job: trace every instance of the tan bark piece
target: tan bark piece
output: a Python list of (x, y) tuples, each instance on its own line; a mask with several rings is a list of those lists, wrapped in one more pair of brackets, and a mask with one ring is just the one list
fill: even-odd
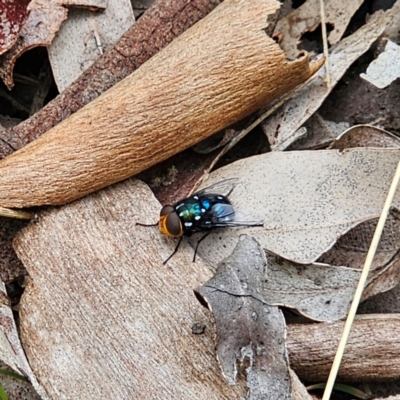
[[(174, 239), (162, 237), (156, 228), (135, 227), (135, 222), (150, 222), (152, 215), (159, 211), (159, 204), (144, 185), (132, 179), (61, 208), (54, 208), (42, 213), (37, 220), (21, 232), (14, 243), (15, 250), (25, 265), (31, 277), (21, 302), (21, 332), (24, 349), (34, 374), (51, 399), (63, 397), (84, 399), (103, 398), (133, 398), (137, 395), (144, 399), (164, 398), (235, 399), (244, 395), (245, 389), (242, 385), (230, 387), (223, 378), (215, 356), (215, 330), (212, 315), (196, 301), (192, 290), (209, 279), (210, 274), (201, 260), (192, 263), (193, 250), (184, 241), (179, 251), (165, 267), (162, 262), (174, 248)], [(400, 315), (387, 315), (382, 317), (373, 316), (355, 323), (346, 352), (340, 377), (346, 380), (372, 380), (393, 379), (400, 375)], [(288, 326), (288, 349), (291, 366), (302, 379), (325, 380), (343, 327), (342, 321), (331, 324), (327, 323)], [(191, 328), (196, 322), (206, 326), (203, 335), (194, 335)]]
[(106, 186), (131, 176), (183, 150), (260, 108), (310, 77), (321, 65), (322, 61), (310, 63), (306, 54), (292, 62), (287, 61), (284, 53), (274, 41), (266, 35), (265, 30), (268, 26), (268, 19), (275, 15), (280, 4), (273, 0), (226, 0), (206, 17), (151, 59), (139, 69), (92, 102), (49, 131), (37, 140), (4, 160), (0, 164), (0, 207), (23, 207), (45, 204), (64, 204)]
[(218, 4), (219, 0), (158, 0), (151, 8), (147, 10), (133, 26), (121, 37), (119, 41), (82, 74), (79, 79), (70, 86), (62, 93), (28, 119), (16, 124), (4, 124), (8, 129), (0, 132), (0, 160), (31, 142), (94, 99), (138, 68), (153, 55), (210, 12)]
[[(192, 253), (185, 242), (179, 253), (165, 266), (161, 263), (174, 247), (174, 241), (161, 236), (156, 228), (135, 227), (135, 222), (142, 221), (159, 210), (159, 204), (145, 185), (135, 180), (129, 180), (61, 208), (55, 208), (40, 214), (38, 222), (32, 224), (19, 235), (14, 243), (18, 255), (26, 266), (31, 277), (21, 301), (21, 331), (22, 341), (31, 367), (50, 398), (91, 399), (238, 399), (246, 393), (240, 386), (230, 387), (224, 379), (214, 353), (214, 331), (211, 314), (196, 300), (192, 289), (209, 279), (210, 273), (201, 261), (192, 263)], [(192, 334), (192, 326), (196, 323), (206, 324), (203, 335)], [(143, 196), (153, 199), (146, 202), (142, 201)]]
[[(355, 321), (345, 351), (339, 371), (337, 381), (359, 382), (384, 381), (398, 379), (400, 375), (400, 314), (372, 314), (363, 316)], [(338, 321), (334, 323), (312, 324), (302, 324), (288, 325), (288, 333), (287, 342), (291, 366), (302, 381), (313, 382), (325, 381), (328, 376), (344, 326), (344, 321)]]

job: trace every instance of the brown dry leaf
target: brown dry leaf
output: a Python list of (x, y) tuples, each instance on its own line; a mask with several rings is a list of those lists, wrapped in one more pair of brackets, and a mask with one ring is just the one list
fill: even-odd
[(238, 363), (250, 365), (246, 368), (249, 391), (247, 398), (252, 400), (259, 399), (280, 400), (291, 399), (291, 383), (285, 339), (286, 335), (286, 328), (283, 316), (278, 307), (273, 307), (260, 300), (259, 296), (262, 289), (262, 276), (264, 276), (266, 265), (263, 252), (255, 242), (246, 236), (242, 236), (232, 254), (219, 265), (216, 273), (213, 277), (197, 290), (197, 294), (213, 313), (217, 330), (217, 341), (216, 350), (221, 367), (228, 382), (232, 385), (236, 382)]
[(52, 66), (53, 73), (59, 92), (63, 91), (71, 84), (126, 32), (135, 22), (131, 4), (129, 0), (108, 0), (106, 9), (102, 12), (98, 12), (87, 9), (79, 8), (69, 10), (68, 18), (62, 25), (58, 33), (48, 48), (50, 62)]
[[(160, 205), (146, 185), (131, 179), (63, 207), (50, 209), (39, 215), (38, 221), (24, 229), (14, 242), (15, 249), (31, 277), (20, 303), (21, 335), (30, 365), (50, 398), (96, 399), (125, 398), (153, 399), (158, 398), (235, 399), (245, 395), (245, 389), (239, 386), (231, 387), (226, 384), (215, 357), (213, 339), (214, 331), (211, 316), (197, 301), (192, 290), (210, 278), (210, 273), (201, 261), (192, 263), (192, 250), (186, 243), (166, 267), (161, 263), (174, 248), (175, 240), (161, 236), (155, 227), (136, 227), (135, 222), (152, 222), (153, 215), (159, 215)], [(201, 336), (192, 334), (192, 326), (199, 322), (207, 326)]]
[[(278, 21), (274, 31), (274, 35), (281, 38), (280, 44), (286, 53), (289, 59), (295, 59), (299, 53), (297, 46), (301, 40), (302, 35), (307, 32), (312, 32), (320, 25), (321, 21), (320, 3), (319, 0), (308, 0), (299, 7)], [(328, 34), (328, 40), (330, 44), (334, 44), (338, 42), (344, 33), (351, 18), (363, 2), (363, 0), (324, 0), (325, 17), (326, 23), (332, 24), (335, 28)]]
[(400, 147), (400, 139), (398, 136), (394, 135), (387, 131), (370, 125), (358, 125), (352, 127), (345, 131), (331, 144), (330, 149), (341, 149), (359, 147), (376, 147), (387, 148), (394, 147), (392, 148)]
[(28, 16), (28, 12), (27, 7), (30, 1), (31, 0), (0, 0), (0, 55), (7, 51), (14, 44), (18, 37), (24, 23)]
[[(68, 10), (63, 5), (63, 1), (39, 0), (32, 0), (28, 5), (29, 15), (21, 31), (18, 39), (12, 48), (0, 57), (0, 76), (10, 91), (14, 85), (12, 75), (14, 66), (17, 58), (27, 51), (35, 47), (42, 46), (48, 46), (54, 38), (62, 23), (67, 17)], [(104, 4), (103, 0), (98, 0), (100, 8), (104, 8)], [(87, 3), (80, 1), (73, 4), (82, 6)], [(89, 1), (89, 6), (94, 7), (94, 1)]]
[[(214, 266), (231, 253), (237, 242), (237, 238), (240, 233), (247, 233), (257, 240), (263, 247), (287, 259), (302, 263), (310, 263), (315, 261), (334, 244), (341, 235), (362, 222), (379, 216), (400, 156), (400, 149), (349, 149), (342, 152), (333, 150), (286, 152), (274, 152), (238, 161), (218, 170), (211, 175), (205, 186), (224, 179), (235, 178), (240, 180), (229, 197), (237, 207), (264, 216), (264, 228), (229, 229), (214, 231), (199, 246), (199, 254)], [(400, 192), (395, 198), (393, 206), (400, 207)]]
[(7, 295), (4, 283), (0, 281), (0, 351), (0, 359), (13, 369), (16, 373), (20, 374), (29, 379), (37, 392), (44, 400), (48, 398), (45, 392), (36, 379), (29, 365), (20, 341), (9, 299)]
[[(267, 136), (273, 150), (283, 150), (287, 148), (300, 137), (294, 134), (314, 112), (319, 108), (334, 86), (342, 77), (351, 64), (370, 48), (371, 44), (382, 34), (386, 26), (393, 18), (393, 14), (389, 11), (385, 13), (381, 12), (375, 13), (366, 24), (350, 36), (344, 39), (330, 50), (329, 61), (329, 65), (331, 80), (331, 89), (327, 88), (324, 79), (325, 72), (320, 69), (317, 78), (296, 95), (282, 107), (272, 116), (262, 124), (262, 128)], [(307, 131), (303, 131), (304, 136)]]

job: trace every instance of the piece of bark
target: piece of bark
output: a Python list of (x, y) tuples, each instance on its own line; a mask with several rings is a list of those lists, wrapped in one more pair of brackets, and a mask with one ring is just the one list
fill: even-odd
[[(400, 377), (400, 314), (372, 314), (363, 316), (354, 322), (338, 374), (337, 382), (363, 382), (396, 380)], [(291, 367), (303, 382), (315, 382), (326, 381), (331, 368), (344, 325), (343, 320), (332, 323), (312, 324), (288, 324), (288, 332), (287, 343)]]
[[(197, 399), (201, 400), (238, 399), (245, 396), (246, 389), (242, 386), (230, 387), (224, 379), (214, 353), (214, 329), (211, 314), (196, 301), (193, 289), (209, 278), (210, 274), (202, 260), (192, 263), (193, 254), (188, 243), (183, 243), (179, 251), (166, 266), (161, 263), (175, 247), (174, 239), (162, 237), (156, 228), (135, 227), (135, 222), (144, 221), (158, 213), (160, 206), (146, 185), (131, 179), (66, 206), (41, 213), (37, 221), (21, 232), (14, 243), (18, 255), (29, 270), (30, 279), (20, 304), (21, 337), (31, 369), (51, 399)], [(196, 322), (206, 326), (203, 334), (194, 335), (191, 328)]]
[(270, 17), (274, 18), (280, 4), (274, 0), (226, 0), (207, 16), (122, 81), (32, 143), (0, 162), (0, 206), (13, 208), (47, 204), (64, 204), (133, 175), (187, 148), (218, 131), (250, 114), (307, 79), (322, 65), (323, 60), (310, 63), (306, 54), (292, 62), (288, 62), (283, 51), (265, 32)]
[(77, 80), (68, 88), (36, 114), (14, 127), (0, 133), (0, 159), (21, 148), (38, 137), (94, 99), (131, 73), (174, 39), (210, 12), (215, 6), (219, 4), (221, 0), (160, 0), (152, 7), (123, 35), (120, 40)]
[[(132, 179), (63, 207), (50, 209), (40, 214), (37, 222), (31, 224), (19, 234), (14, 244), (16, 252), (27, 268), (31, 278), (21, 301), (21, 331), (24, 348), (33, 371), (51, 398), (60, 398), (60, 393), (72, 398), (135, 398), (134, 394), (140, 394), (141, 399), (163, 398), (234, 399), (244, 394), (243, 386), (230, 388), (223, 379), (215, 357), (215, 330), (211, 315), (196, 302), (192, 289), (209, 280), (210, 274), (201, 259), (192, 262), (193, 251), (185, 241), (166, 267), (161, 262), (174, 250), (174, 239), (162, 237), (156, 228), (135, 227), (135, 222), (149, 223), (160, 207), (146, 186)], [(400, 315), (387, 315), (381, 319), (371, 315), (369, 320), (356, 321), (347, 347), (340, 376), (341, 380), (375, 380), (393, 379), (400, 375)], [(326, 379), (343, 327), (343, 322), (288, 326), (288, 349), (291, 367), (304, 379), (320, 381)], [(199, 322), (206, 327), (202, 335), (192, 335), (192, 325)]]

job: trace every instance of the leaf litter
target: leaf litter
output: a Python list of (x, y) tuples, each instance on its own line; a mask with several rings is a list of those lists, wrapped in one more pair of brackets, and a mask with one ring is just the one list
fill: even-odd
[[(327, 198), (323, 199), (319, 198), (320, 203), (311, 201), (315, 207), (314, 209), (304, 207), (304, 200), (310, 200), (314, 196), (308, 197), (312, 192), (308, 190), (307, 183), (302, 187), (301, 185), (293, 188), (285, 182), (283, 182), (284, 190), (278, 187), (278, 191), (281, 197), (283, 208), (280, 212), (276, 213), (279, 201), (271, 207), (260, 199), (251, 202), (248, 197), (238, 196), (247, 208), (252, 208), (258, 212), (261, 209), (266, 212), (266, 227), (265, 234), (262, 229), (257, 232), (250, 232), (250, 234), (259, 241), (264, 249), (270, 249), (269, 245), (271, 237), (272, 248), (286, 250), (278, 253), (295, 260), (306, 263), (313, 259), (315, 261), (323, 251), (328, 251), (319, 260), (327, 259), (331, 256), (331, 261), (342, 260), (344, 265), (352, 265), (360, 264), (365, 251), (365, 247), (360, 248), (359, 243), (352, 244), (354, 251), (358, 254), (354, 255), (344, 254), (332, 256), (332, 252), (338, 249), (335, 247), (342, 247), (345, 242), (347, 254), (351, 237), (355, 235), (356, 239), (362, 237), (361, 243), (365, 246), (365, 242), (369, 237), (364, 234), (373, 229), (374, 223), (374, 219), (379, 211), (379, 200), (384, 192), (385, 186), (384, 184), (390, 175), (390, 163), (393, 161), (391, 156), (394, 154), (393, 159), (398, 158), (398, 153), (393, 153), (389, 151), (386, 154), (390, 159), (387, 163), (381, 159), (385, 157), (384, 153), (377, 154), (377, 162), (376, 171), (374, 171), (374, 166), (372, 153), (369, 155), (367, 149), (364, 154), (361, 150), (356, 150), (354, 154), (355, 156), (353, 161), (362, 169), (364, 174), (368, 175), (369, 173), (377, 179), (381, 168), (383, 172), (383, 183), (379, 184), (378, 182), (369, 180), (369, 187), (362, 187), (362, 182), (366, 177), (361, 177), (356, 174), (354, 166), (345, 166), (332, 162), (328, 167), (332, 175), (326, 180), (325, 185), (320, 184), (319, 189), (326, 194)], [(344, 200), (346, 201), (351, 198), (349, 215), (346, 215), (345, 207), (341, 208), (342, 215), (336, 220), (328, 220), (328, 225), (333, 224), (330, 226), (324, 226), (320, 223), (323, 219), (314, 218), (313, 212), (315, 211), (317, 215), (324, 207), (331, 211), (338, 205), (338, 199), (331, 197), (333, 192), (336, 188), (331, 185), (341, 179), (344, 185), (350, 184), (351, 188), (340, 188), (337, 194), (338, 197), (342, 195), (341, 191), (345, 191), (347, 196)], [(254, 396), (259, 395), (257, 391), (266, 389), (262, 386), (269, 382), (269, 378), (264, 376), (254, 361), (254, 355), (258, 353), (253, 351), (247, 347), (241, 355), (241, 359), (248, 358), (253, 359), (248, 382), (250, 390), (250, 395)], [(328, 266), (321, 266), (309, 264), (302, 265), (298, 264), (294, 264), (286, 260), (282, 260), (279, 256), (271, 255), (267, 252), (265, 258), (271, 257), (276, 260), (281, 264), (287, 266), (287, 270), (291, 270), (298, 274), (299, 270), (305, 279), (306, 283), (313, 283), (314, 286), (311, 285), (311, 290), (320, 285), (320, 281), (314, 275), (311, 279), (308, 274), (308, 270), (319, 268), (328, 275)], [(268, 173), (268, 168), (276, 169), (274, 165), (276, 160), (271, 161), (272, 166), (266, 165), (264, 170), (260, 169), (259, 173), (252, 175), (252, 179), (261, 187), (265, 183), (264, 171), (275, 185), (268, 185), (263, 194), (266, 199), (276, 186), (281, 184), (280, 174), (277, 176)], [(288, 173), (292, 176), (298, 171), (303, 172), (300, 167), (309, 163), (313, 164), (315, 159), (312, 155), (307, 160), (308, 153), (294, 164), (289, 168), (279, 173), (283, 174)], [(389, 251), (383, 243), (381, 251), (383, 252), (378, 260), (380, 264), (387, 266), (393, 256), (387, 252)], [(225, 232), (221, 231), (215, 234), (214, 243), (221, 250), (226, 248), (227, 244), (226, 238), (222, 236)], [(289, 217), (292, 217), (291, 222), (296, 221), (296, 217), (305, 223), (306, 229), (301, 230), (300, 224), (295, 226), (285, 225), (286, 220), (285, 212), (289, 212)], [(301, 244), (297, 253), (294, 248), (290, 249), (286, 249), (283, 243), (291, 240), (293, 237), (297, 245)], [(305, 252), (307, 256), (303, 259), (298, 254), (307, 249), (316, 243), (319, 245), (317, 251), (311, 252)], [(378, 24), (369, 22), (370, 26), (375, 26), (376, 30), (372, 29), (371, 35), (377, 35), (378, 32), (384, 22), (380, 19)], [(305, 243), (300, 243), (297, 232), (299, 228), (302, 235), (307, 236), (311, 231), (309, 241)], [(278, 141), (275, 149), (285, 148), (291, 141), (290, 137), (289, 140)], [(365, 191), (365, 193), (371, 193), (371, 198), (364, 196), (364, 202), (360, 200), (362, 190), (371, 188), (372, 185), (373, 192)], [(285, 272), (276, 268), (276, 270), (280, 276), (280, 281), (284, 282), (289, 274), (289, 272)], [(285, 192), (289, 197), (293, 196), (296, 191), (299, 198), (298, 204), (295, 200), (286, 201), (285, 196)], [(357, 205), (352, 203), (357, 203), (362, 209), (360, 213), (352, 214), (352, 208)], [(352, 283), (345, 280), (347, 276), (341, 277), (338, 274), (339, 282), (346, 283), (351, 287)], [(314, 164), (316, 170), (323, 169), (327, 166), (318, 162)], [(293, 161), (293, 154), (288, 153), (286, 162), (290, 165)], [(315, 237), (322, 233), (326, 235), (330, 240), (323, 239), (319, 240)], [(351, 47), (356, 43), (348, 43), (349, 51), (355, 53), (355, 47)], [(372, 36), (370, 37), (367, 31), (365, 38), (366, 42), (374, 40)], [(396, 208), (393, 208), (391, 215), (391, 219), (396, 219)], [(281, 303), (290, 307), (291, 302), (288, 300), (281, 300)], [(395, 220), (389, 228), (391, 231), (396, 230)], [(356, 57), (364, 51), (362, 46), (357, 51)], [(336, 152), (338, 156), (346, 155), (350, 152)], [(250, 175), (246, 165), (242, 165), (244, 172)], [(330, 198), (334, 200), (334, 206), (330, 208), (329, 203)], [(308, 214), (304, 214), (304, 219), (301, 219), (303, 210), (309, 210)], [(213, 247), (212, 242), (210, 237), (210, 243), (201, 247)], [(353, 269), (343, 267), (342, 271), (353, 271)], [(272, 220), (267, 219), (270, 214), (275, 215)], [(214, 264), (218, 258), (209, 258)], [(312, 99), (308, 102), (304, 102), (307, 106), (314, 101)], [(323, 84), (321, 80), (315, 86), (322, 86)], [(383, 268), (378, 266), (378, 270), (383, 274)], [(378, 133), (377, 136), (378, 140), (384, 136)], [(395, 245), (389, 250), (395, 253)], [(230, 249), (234, 248), (237, 242), (237, 238), (236, 240)], [(317, 235), (311, 232), (315, 228), (317, 231)], [(307, 225), (307, 220), (312, 222), (311, 226)], [(232, 264), (237, 261), (228, 258)], [(244, 318), (251, 322), (247, 314)], [(339, 229), (335, 229), (338, 220)], [(247, 308), (257, 307), (251, 304)], [(218, 179), (214, 174), (211, 179)], [(223, 250), (223, 252), (229, 254), (229, 248), (227, 251)], [(277, 200), (278, 196), (274, 196), (273, 200)], [(282, 376), (286, 379), (286, 371)], [(234, 376), (231, 369), (230, 377)], [(361, 152), (357, 157), (356, 153), (357, 151)], [(311, 179), (313, 174), (307, 175)], [(241, 242), (239, 241), (238, 247), (234, 249), (237, 250)], [(275, 239), (274, 236), (271, 232), (276, 233)], [(288, 290), (283, 287), (281, 291)], [(261, 353), (265, 348), (260, 348)], [(334, 153), (328, 153), (330, 157)], [(288, 232), (284, 232), (288, 226)], [(291, 282), (285, 282), (290, 286)], [(271, 289), (267, 284), (265, 287)], [(292, 110), (288, 106), (287, 110)], [(341, 144), (337, 146), (341, 149)], [(299, 210), (295, 207), (299, 205)], [(361, 228), (361, 233), (357, 232)], [(327, 250), (329, 246), (334, 246)], [(354, 272), (355, 276), (359, 272)], [(320, 276), (325, 277), (324, 273)], [(271, 271), (274, 269), (271, 265)], [(304, 115), (300, 118), (304, 119)], [(373, 202), (372, 206), (369, 202)], [(271, 308), (277, 309), (275, 306)], [(279, 147), (280, 143), (283, 146)], [(276, 208), (271, 210), (274, 206)], [(278, 352), (281, 356), (283, 354)], [(270, 282), (276, 282), (271, 280)]]

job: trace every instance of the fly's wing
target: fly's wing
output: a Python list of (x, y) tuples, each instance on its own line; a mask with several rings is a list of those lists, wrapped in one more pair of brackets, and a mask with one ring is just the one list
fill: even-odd
[[(213, 206), (211, 210), (207, 211), (208, 216), (204, 216), (204, 226), (208, 228), (213, 227), (226, 227), (249, 226), (263, 226), (264, 217), (258, 216), (253, 216), (250, 212), (240, 209), (236, 210), (231, 204), (223, 204), (219, 203)], [(211, 224), (206, 222), (206, 220), (211, 221)]]
[(197, 196), (212, 195), (210, 194), (217, 195), (221, 195), (227, 197), (228, 197), (236, 185), (239, 181), (239, 179), (235, 178), (230, 178), (232, 179), (227, 179), (216, 183), (205, 188), (199, 191), (194, 193), (192, 196)]

